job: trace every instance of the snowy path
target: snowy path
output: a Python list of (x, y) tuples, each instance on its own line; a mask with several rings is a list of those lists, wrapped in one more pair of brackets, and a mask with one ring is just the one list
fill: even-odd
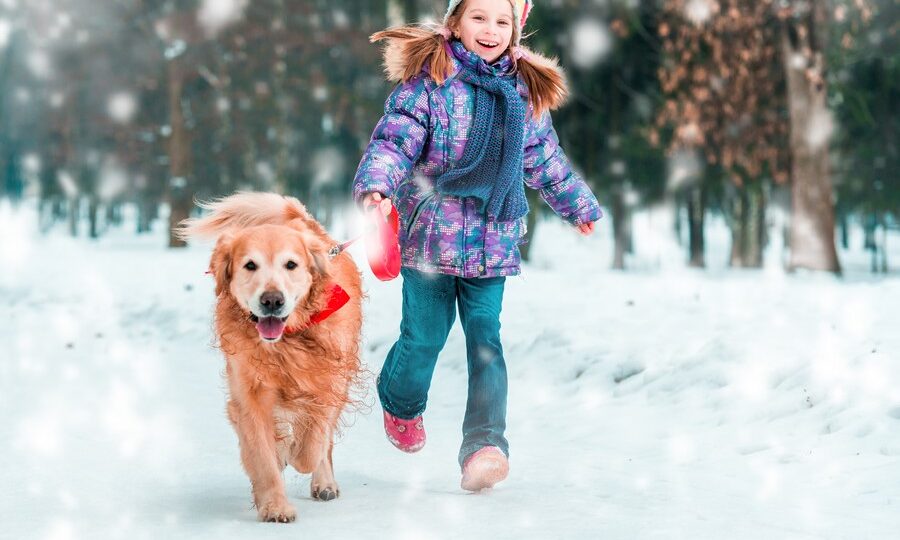
[[(456, 456), (465, 397), (464, 345), (457, 325), (438, 364), (426, 418), (430, 443), (412, 457), (396, 451), (383, 437), (378, 410), (352, 416), (334, 455), (342, 496), (336, 503), (317, 503), (308, 499), (308, 478), (286, 470), (287, 489), (300, 514), (293, 525), (256, 524), (234, 434), (225, 418), (221, 359), (211, 342), (212, 283), (203, 275), (208, 253), (204, 246), (173, 252), (158, 248), (161, 238), (110, 237), (94, 245), (53, 237), (0, 250), (0, 483), (0, 538), (463, 538), (897, 538), (900, 518), (900, 280), (784, 276), (779, 273), (655, 271), (619, 274), (597, 269), (589, 254), (609, 248), (603, 238), (584, 240), (549, 222), (539, 230), (537, 261), (507, 285), (503, 329), (510, 380), (511, 478), (493, 492), (472, 496), (460, 490)], [(367, 275), (365, 362), (376, 373), (398, 330), (400, 282), (380, 284)]]

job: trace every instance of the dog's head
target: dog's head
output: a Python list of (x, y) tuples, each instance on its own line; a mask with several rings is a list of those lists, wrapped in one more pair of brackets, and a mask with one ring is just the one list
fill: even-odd
[(315, 280), (322, 279), (328, 272), (327, 246), (312, 234), (281, 225), (259, 225), (224, 235), (219, 238), (209, 264), (216, 281), (216, 296), (229, 293), (244, 310), (248, 311), (262, 339), (269, 342), (278, 341), (283, 335), (287, 319), (301, 300), (309, 293)]

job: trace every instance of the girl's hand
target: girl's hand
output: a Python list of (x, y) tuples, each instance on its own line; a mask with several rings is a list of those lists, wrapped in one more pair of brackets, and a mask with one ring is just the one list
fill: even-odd
[(594, 232), (595, 226), (595, 222), (588, 222), (590, 223), (585, 223), (577, 226), (577, 229), (582, 236), (588, 236)]
[(373, 192), (366, 195), (363, 200), (364, 209), (367, 211), (373, 206), (377, 206), (385, 218), (390, 215), (392, 208), (392, 204), (390, 198), (384, 198), (382, 194), (377, 192)]

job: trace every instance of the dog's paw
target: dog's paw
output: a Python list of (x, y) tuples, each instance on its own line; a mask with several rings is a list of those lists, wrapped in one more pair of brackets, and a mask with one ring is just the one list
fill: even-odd
[(313, 486), (311, 489), (311, 495), (313, 499), (317, 499), (321, 501), (330, 501), (336, 499), (339, 495), (339, 489), (335, 486), (322, 486), (324, 487)]
[(293, 506), (285, 500), (270, 501), (260, 506), (258, 514), (260, 521), (266, 522), (289, 523), (295, 521), (296, 517), (296, 511)]

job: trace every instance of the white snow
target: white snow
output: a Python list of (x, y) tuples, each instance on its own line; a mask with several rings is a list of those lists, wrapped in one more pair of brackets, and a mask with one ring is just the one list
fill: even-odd
[[(4, 508), (0, 539), (307, 538), (892, 538), (900, 528), (900, 361), (900, 280), (865, 274), (868, 259), (855, 232), (852, 249), (840, 253), (848, 275), (841, 279), (817, 274), (726, 270), (727, 236), (719, 219), (709, 219), (708, 272), (688, 271), (669, 241), (646, 242), (672, 224), (672, 214), (650, 212), (635, 217), (636, 251), (627, 274), (608, 270), (612, 250), (609, 219), (602, 221), (597, 235), (584, 239), (556, 219), (541, 222), (524, 276), (507, 280), (502, 329), (510, 382), (508, 436), (511, 446), (511, 476), (493, 491), (472, 496), (460, 490), (456, 460), (466, 391), (464, 340), (457, 324), (439, 361), (425, 417), (429, 440), (422, 453), (406, 456), (386, 442), (372, 383), (386, 353), (398, 334), (401, 282), (377, 282), (366, 269), (364, 360), (369, 370), (368, 409), (350, 415), (333, 457), (342, 497), (327, 504), (308, 499), (309, 479), (288, 468), (284, 476), (299, 518), (292, 525), (257, 524), (236, 440), (224, 412), (223, 360), (211, 344), (212, 281), (205, 274), (210, 246), (165, 250), (164, 220), (156, 221), (151, 236), (133, 237), (129, 223), (95, 242), (68, 239), (60, 229), (39, 237), (35, 212), (28, 203), (14, 213), (6, 204), (0, 205), (0, 458), (0, 508)], [(336, 237), (349, 237), (352, 213), (333, 227)], [(363, 246), (351, 248), (360, 261)]]

